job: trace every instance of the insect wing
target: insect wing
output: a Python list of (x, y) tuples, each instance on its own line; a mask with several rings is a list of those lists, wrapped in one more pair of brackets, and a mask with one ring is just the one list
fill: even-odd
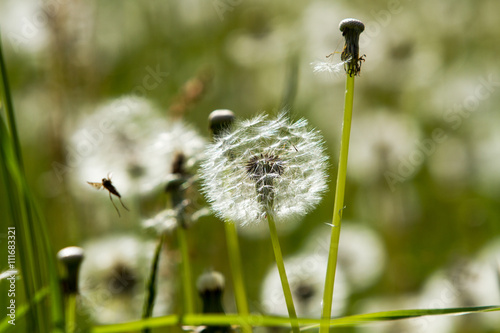
[(95, 188), (99, 190), (103, 187), (103, 184), (102, 183), (92, 182), (88, 182), (88, 181), (86, 182)]

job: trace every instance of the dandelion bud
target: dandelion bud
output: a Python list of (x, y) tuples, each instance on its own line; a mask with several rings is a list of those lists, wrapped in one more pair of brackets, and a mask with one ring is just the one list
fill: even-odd
[(197, 288), (203, 303), (203, 313), (225, 313), (222, 305), (222, 296), (224, 289), (225, 285), (225, 281), (224, 277), (220, 272), (211, 271), (203, 274), (198, 278), (197, 283)]
[(232, 132), (221, 135), (216, 142), (208, 146), (201, 172), (204, 193), (219, 217), (245, 225), (262, 222), (271, 213), (276, 223), (297, 220), (313, 208), (321, 200), (321, 194), (326, 190), (326, 177), (327, 157), (324, 153), (323, 142), (319, 132), (308, 129), (307, 121), (303, 119), (293, 123), (283, 113), (275, 119), (269, 120), (264, 114), (253, 119), (236, 123)]
[(340, 22), (339, 28), (345, 38), (345, 42), (343, 50), (341, 56), (341, 60), (349, 62), (345, 65), (347, 74), (351, 76), (355, 75), (359, 75), (360, 70), (361, 66), (361, 62), (364, 61), (363, 57), (359, 58), (359, 38), (360, 34), (364, 31), (364, 24), (360, 21), (356, 19), (351, 18), (345, 19)]
[(78, 293), (78, 274), (80, 265), (84, 258), (84, 252), (82, 248), (74, 246), (64, 248), (58, 252), (57, 256), (60, 262), (65, 266), (66, 270), (66, 276), (64, 285), (66, 293)]
[(209, 123), (209, 127), (214, 137), (218, 137), (224, 132), (230, 129), (235, 119), (234, 113), (231, 111), (226, 109), (214, 110), (210, 115), (208, 119)]

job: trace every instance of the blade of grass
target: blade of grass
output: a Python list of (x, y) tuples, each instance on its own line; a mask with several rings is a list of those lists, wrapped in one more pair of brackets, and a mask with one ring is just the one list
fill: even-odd
[[(1, 97), (6, 115), (9, 131), (3, 123), (3, 118), (1, 127), (2, 149), (2, 157), (6, 164), (2, 169), (3, 176), (6, 185), (7, 195), (11, 199), (9, 204), (12, 220), (21, 237), (16, 237), (22, 251), (18, 251), (25, 283), (25, 291), (27, 299), (31, 300), (36, 290), (40, 290), (47, 282), (47, 276), (51, 286), (51, 300), (52, 318), (55, 329), (61, 328), (63, 315), (62, 299), (60, 297), (58, 278), (47, 234), (45, 222), (37, 209), (35, 201), (27, 184), (24, 170), (21, 147), (15, 117), (7, 71), (5, 63), (0, 34), (0, 68), (2, 89)], [(46, 331), (49, 326), (46, 321), (48, 306), (34, 306), (30, 311), (34, 314), (28, 322), (28, 327), (35, 325), (39, 331)]]
[[(239, 325), (242, 323), (247, 323), (254, 326), (269, 327), (290, 327), (290, 319), (286, 317), (254, 315), (245, 316), (226, 314), (228, 315), (210, 314), (194, 314), (181, 317), (174, 315), (144, 319), (144, 320), (118, 324), (97, 326), (92, 329), (91, 333), (116, 333), (142, 329), (146, 327), (155, 328), (172, 326), (177, 325)], [(490, 306), (434, 309), (424, 309), (402, 310), (388, 311), (356, 315), (333, 319), (331, 319), (330, 327), (354, 327), (373, 322), (387, 321), (420, 317), (424, 316), (469, 314), (500, 311), (500, 305), (494, 305)], [(316, 328), (320, 325), (323, 319), (311, 318), (298, 318), (297, 321), (302, 326), (308, 326)]]
[[(33, 299), (33, 302), (28, 303), (20, 306), (16, 309), (16, 320), (20, 320), (28, 313), (30, 308), (33, 304), (37, 304), (42, 301), (45, 297), (49, 295), (50, 289), (49, 287), (45, 287), (38, 291)], [(11, 319), (7, 317), (0, 322), (0, 333), (7, 332), (11, 329), (17, 328), (7, 322)]]
[[(157, 244), (153, 260), (150, 271), (150, 273), (146, 287), (146, 290), (144, 303), (142, 316), (143, 320), (152, 316), (156, 294), (156, 281), (158, 269), (159, 260), (165, 237), (164, 235), (161, 235)], [(148, 329), (144, 329), (142, 333), (148, 333), (151, 331)]]

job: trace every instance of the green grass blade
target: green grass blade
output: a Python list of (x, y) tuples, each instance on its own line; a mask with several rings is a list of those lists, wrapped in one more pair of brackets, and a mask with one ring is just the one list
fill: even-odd
[[(239, 315), (199, 314), (187, 315), (182, 317), (182, 323), (178, 323), (181, 317), (174, 315), (152, 318), (131, 322), (118, 324), (98, 326), (93, 328), (92, 333), (116, 333), (142, 329), (146, 327), (155, 328), (172, 326), (181, 324), (193, 326), (206, 325), (236, 325), (249, 324), (253, 326), (272, 327), (290, 327), (290, 319), (286, 317), (254, 315), (244, 316)], [(369, 323), (438, 315), (459, 315), (488, 312), (500, 311), (500, 305), (494, 305), (490, 306), (468, 307), (453, 308), (398, 310), (356, 315), (339, 318), (331, 319), (330, 323), (330, 327), (351, 327)], [(318, 328), (322, 320), (314, 318), (298, 318), (299, 325), (303, 327)]]
[(0, 129), (2, 165), (2, 174), (8, 199), (9, 215), (13, 224), (16, 228), (16, 244), (21, 266), (21, 272), (24, 283), (24, 293), (28, 302), (34, 302), (36, 292), (42, 290), (42, 286), (50, 283), (50, 290), (51, 294), (50, 303), (35, 305), (28, 309), (27, 321), (28, 329), (32, 330), (36, 328), (39, 332), (49, 331), (51, 326), (48, 321), (50, 311), (52, 318), (53, 326), (56, 330), (61, 327), (63, 319), (63, 309), (58, 276), (52, 253), (45, 222), (38, 210), (30, 188), (27, 183), (24, 170), (21, 147), (16, 123), (14, 110), (0, 35), (0, 49), (1, 99), (7, 125), (5, 125), (2, 117)]
[[(16, 309), (16, 321), (22, 319), (28, 312), (32, 304), (37, 304), (43, 300), (49, 293), (50, 291), (49, 287), (45, 287), (36, 293), (32, 303), (25, 304), (20, 306)], [(16, 327), (8, 323), (11, 318), (7, 317), (0, 322), (0, 333), (9, 332)]]
[[(158, 242), (151, 267), (150, 273), (146, 287), (145, 299), (144, 302), (142, 318), (144, 319), (152, 317), (152, 316), (156, 294), (156, 281), (160, 256), (164, 241), (165, 236), (161, 235)], [(147, 333), (151, 331), (148, 329), (144, 329), (142, 333)]]

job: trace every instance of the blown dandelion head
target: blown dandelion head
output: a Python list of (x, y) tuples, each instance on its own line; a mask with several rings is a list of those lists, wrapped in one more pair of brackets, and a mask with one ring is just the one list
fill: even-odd
[(202, 165), (201, 174), (203, 189), (213, 209), (221, 218), (247, 225), (263, 221), (270, 213), (277, 223), (296, 220), (316, 206), (326, 188), (326, 179), (327, 157), (324, 152), (323, 141), (318, 131), (308, 129), (308, 122), (303, 119), (293, 123), (282, 113), (275, 120), (263, 115), (235, 124), (232, 131), (222, 136), (206, 149), (206, 159)]

